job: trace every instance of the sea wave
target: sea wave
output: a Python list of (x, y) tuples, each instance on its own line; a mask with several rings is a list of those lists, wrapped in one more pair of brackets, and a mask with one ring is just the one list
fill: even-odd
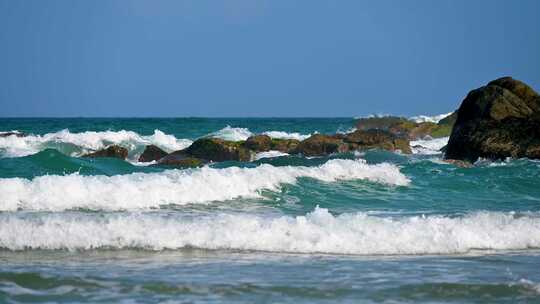
[(124, 146), (134, 153), (138, 151), (142, 152), (145, 145), (153, 144), (169, 152), (183, 149), (190, 145), (192, 141), (188, 139), (180, 139), (156, 129), (152, 135), (141, 135), (135, 132), (123, 130), (119, 131), (105, 131), (99, 132), (93, 131), (89, 131), (78, 133), (73, 133), (66, 129), (57, 132), (44, 134), (45, 135), (30, 135), (22, 137), (12, 136), (0, 137), (0, 149), (4, 157), (18, 157), (30, 155), (49, 148), (56, 149), (66, 154), (73, 156), (78, 156), (88, 151), (101, 149), (112, 144), (118, 144)]
[(448, 112), (450, 113), (446, 113), (432, 116), (422, 115), (415, 116), (408, 118), (411, 120), (417, 123), (428, 122), (438, 123), (441, 120), (451, 115), (454, 112)]
[(159, 173), (135, 173), (127, 175), (103, 176), (85, 176), (74, 174), (61, 176), (55, 175), (39, 176), (31, 180), (20, 178), (0, 178), (0, 211), (31, 210), (50, 210), (54, 211), (81, 208), (100, 210), (127, 210), (145, 208), (154, 208), (164, 205), (177, 204), (204, 203), (214, 201), (223, 201), (241, 197), (259, 198), (261, 190), (277, 191), (283, 183), (291, 184), (303, 177), (311, 178), (326, 182), (332, 182), (340, 180), (362, 179), (392, 185), (404, 186), (409, 184), (409, 179), (399, 171), (397, 166), (386, 163), (370, 165), (363, 160), (354, 160), (334, 159), (316, 167), (294, 167), (290, 166), (276, 167), (268, 164), (264, 164), (254, 168), (246, 168), (232, 167), (220, 169), (207, 167), (185, 170), (169, 170)]
[(411, 149), (414, 154), (418, 154), (429, 155), (439, 154), (443, 153), (440, 150), (448, 143), (449, 137), (443, 137), (441, 138), (429, 139), (415, 140), (410, 142)]
[[(245, 140), (254, 134), (249, 129), (236, 127), (227, 126), (217, 131), (206, 135), (210, 137), (220, 138), (225, 140), (236, 141), (241, 141)], [(273, 131), (267, 131), (260, 133), (266, 135), (272, 138), (279, 139), (292, 139), (303, 140), (311, 136), (311, 134), (301, 134), (297, 132)]]
[(29, 216), (18, 213), (5, 213), (0, 215), (0, 247), (12, 250), (39, 249), (59, 249), (80, 250), (102, 248), (133, 248), (153, 250), (192, 248), (213, 249), (253, 250), (279, 252), (379, 255), (457, 254), (477, 250), (515, 250), (540, 248), (540, 219), (537, 214), (520, 215), (500, 212), (480, 212), (458, 217), (432, 216), (416, 216), (400, 218), (383, 218), (360, 213), (350, 213), (334, 216), (327, 209), (317, 208), (313, 212), (298, 217), (224, 213), (201, 216), (174, 217), (157, 213), (112, 213), (99, 216), (81, 213), (52, 213)]

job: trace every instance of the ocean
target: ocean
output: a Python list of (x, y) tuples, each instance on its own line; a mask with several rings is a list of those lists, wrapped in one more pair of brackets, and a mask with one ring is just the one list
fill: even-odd
[[(20, 131), (28, 135), (0, 137), (0, 303), (388, 303), (540, 303), (540, 162), (526, 159), (479, 160), (473, 168), (460, 168), (443, 162), (440, 151), (449, 138), (413, 141), (413, 155), (376, 150), (308, 158), (275, 152), (260, 153), (254, 162), (212, 163), (201, 168), (179, 169), (136, 162), (146, 145), (155, 144), (170, 153), (187, 147), (198, 137), (213, 136), (229, 140), (244, 140), (252, 134), (264, 133), (274, 138), (304, 139), (313, 134), (347, 133), (354, 129), (354, 118), (0, 118), (0, 132)], [(128, 160), (79, 158), (79, 155), (117, 143), (129, 149)]]

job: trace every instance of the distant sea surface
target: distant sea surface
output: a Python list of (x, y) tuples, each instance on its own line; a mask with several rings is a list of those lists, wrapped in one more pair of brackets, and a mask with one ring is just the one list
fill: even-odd
[[(448, 138), (412, 141), (414, 155), (378, 151), (347, 153), (315, 158), (286, 155), (274, 151), (258, 154), (256, 161), (213, 163), (197, 169), (166, 168), (136, 161), (146, 145), (154, 144), (169, 152), (187, 148), (197, 137), (212, 136), (232, 140), (244, 140), (251, 135), (263, 133), (275, 138), (304, 139), (315, 133), (346, 133), (354, 130), (354, 118), (150, 118), (146, 119), (86, 118), (0, 118), (0, 132), (19, 131), (27, 135), (0, 137), (0, 303), (403, 303), (540, 303), (540, 162), (524, 159), (491, 162), (482, 159), (472, 168), (459, 168), (442, 162), (440, 150)], [(79, 158), (82, 154), (103, 148), (111, 144), (121, 145), (129, 149), (128, 160)]]

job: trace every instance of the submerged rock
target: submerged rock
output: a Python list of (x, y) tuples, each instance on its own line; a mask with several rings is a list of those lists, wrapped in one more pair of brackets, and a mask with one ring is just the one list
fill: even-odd
[(126, 148), (116, 145), (112, 145), (104, 149), (95, 152), (83, 155), (82, 157), (93, 158), (100, 158), (104, 157), (117, 158), (124, 160), (126, 159), (128, 155), (128, 151)]
[(254, 157), (254, 153), (243, 146), (244, 142), (238, 142), (228, 141), (217, 138), (203, 138), (195, 141), (193, 144), (183, 151), (187, 154), (195, 158), (216, 162), (227, 161), (251, 161)]
[(343, 140), (349, 144), (349, 150), (356, 150), (379, 149), (393, 151), (399, 150), (403, 153), (408, 154), (412, 153), (408, 138), (400, 137), (388, 131), (373, 129), (369, 130), (357, 130), (346, 135)]
[(336, 153), (345, 152), (349, 151), (349, 146), (341, 139), (334, 136), (329, 135), (315, 134), (301, 142), (299, 144), (295, 150), (296, 153), (300, 153), (306, 156), (318, 156), (327, 155), (332, 153)]
[(160, 148), (154, 145), (148, 145), (140, 156), (138, 160), (140, 162), (146, 162), (157, 161), (166, 156), (169, 154)]
[(272, 147), (272, 139), (267, 135), (256, 135), (249, 137), (245, 142), (244, 146), (248, 149), (252, 150), (256, 152), (264, 152), (269, 151)]
[(482, 87), (470, 92), (463, 101), (457, 113), (457, 118), (446, 149), (445, 158), (449, 159), (466, 160), (474, 163), (478, 158), (501, 159), (508, 157), (518, 158), (522, 157), (535, 158), (540, 158), (540, 96), (531, 88), (523, 82), (508, 77), (504, 77), (493, 81)]

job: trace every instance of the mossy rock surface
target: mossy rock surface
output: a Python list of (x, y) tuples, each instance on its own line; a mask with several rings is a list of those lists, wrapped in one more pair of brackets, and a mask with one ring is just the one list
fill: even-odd
[(304, 140), (305, 141), (300, 142), (294, 152), (302, 154), (305, 156), (321, 156), (330, 154), (335, 153), (347, 152), (349, 149), (348, 145), (338, 138), (331, 136), (332, 135), (315, 134)]
[(191, 146), (184, 150), (185, 153), (195, 158), (216, 162), (227, 161), (250, 161), (253, 157), (253, 152), (244, 147), (245, 142), (241, 141), (236, 142), (223, 140), (218, 138), (202, 138), (195, 141)]
[(398, 136), (388, 131), (382, 130), (372, 129), (370, 130), (357, 130), (354, 132), (350, 133), (345, 136), (344, 141), (349, 144), (349, 148), (352, 150), (358, 150), (379, 149), (391, 151), (399, 150), (403, 153), (408, 154), (412, 153), (408, 138)]
[(272, 139), (271, 142), (271, 150), (274, 150), (279, 151), (285, 153), (290, 153), (288, 154), (295, 153), (295, 152), (297, 148), (300, 143), (300, 141), (295, 139)]
[(250, 137), (245, 141), (244, 146), (248, 149), (258, 152), (263, 152), (268, 151), (271, 149), (272, 145), (272, 139), (267, 135), (255, 135)]

